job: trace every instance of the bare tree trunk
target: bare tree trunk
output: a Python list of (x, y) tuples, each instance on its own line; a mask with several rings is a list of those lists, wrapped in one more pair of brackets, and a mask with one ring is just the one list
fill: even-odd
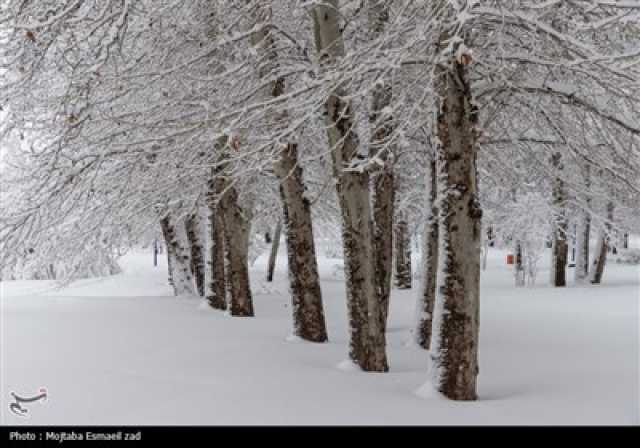
[[(168, 275), (168, 284), (174, 287), (173, 274), (173, 261), (172, 259), (173, 257), (169, 249), (168, 244), (167, 245), (167, 249), (166, 253), (167, 257)], [(166, 235), (165, 237), (165, 242), (166, 240)], [(164, 229), (163, 232), (164, 234)]]
[[(328, 341), (317, 263), (311, 213), (311, 205), (305, 195), (305, 188), (302, 168), (298, 161), (298, 143), (290, 142), (281, 148), (278, 159), (274, 165), (274, 170), (280, 181), (280, 191), (283, 207), (285, 238), (287, 249), (289, 282), (292, 299), (293, 325), (294, 335), (311, 342), (324, 342)], [(253, 44), (268, 52), (271, 69), (277, 68), (278, 62), (274, 37), (264, 30), (253, 34)], [(285, 93), (285, 78), (279, 78), (272, 83), (270, 96), (279, 97)], [(271, 19), (270, 3), (259, 11), (258, 20), (269, 23)], [(287, 123), (289, 119), (286, 109), (275, 122)], [(281, 231), (276, 231), (272, 247), (277, 251)], [(273, 266), (275, 266), (275, 256), (272, 250)]]
[(283, 201), (283, 205), (289, 271), (290, 290), (292, 295), (294, 334), (303, 339), (314, 342), (326, 342), (328, 338), (322, 300), (313, 233), (310, 203), (304, 195), (305, 190), (302, 175), (302, 169), (297, 162), (297, 145), (291, 143), (286, 150), (286, 154), (282, 154), (276, 170), (282, 180), (280, 191)]
[(434, 306), (436, 298), (436, 287), (438, 264), (439, 240), (439, 221), (438, 217), (439, 213), (437, 206), (437, 161), (435, 155), (432, 155), (429, 165), (430, 183), (427, 206), (431, 216), (425, 225), (425, 242), (423, 252), (423, 266), (425, 271), (423, 282), (423, 288), (419, 300), (419, 307), (418, 311), (419, 315), (417, 329), (416, 333), (417, 337), (417, 343), (424, 349), (429, 350), (431, 344), (432, 334), (432, 327)]
[(609, 249), (612, 227), (614, 208), (613, 202), (608, 202), (607, 207), (607, 222), (604, 227), (600, 230), (598, 238), (597, 249), (593, 262), (590, 281), (593, 284), (601, 284), (607, 257), (607, 253)]
[(552, 200), (555, 211), (555, 219), (552, 246), (551, 281), (552, 285), (558, 287), (562, 287), (566, 286), (566, 270), (568, 255), (567, 233), (568, 227), (568, 222), (566, 218), (566, 191), (564, 183), (561, 177), (564, 169), (561, 159), (561, 153), (555, 153), (552, 157), (552, 164), (556, 170), (556, 177), (554, 181), (552, 196)]
[(170, 262), (170, 276), (173, 281), (174, 293), (176, 296), (187, 295), (195, 295), (195, 290), (191, 270), (190, 256), (189, 251), (180, 240), (178, 229), (168, 212), (160, 221), (163, 234), (167, 248), (167, 252)]
[[(217, 184), (217, 195), (220, 199), (217, 208), (222, 217), (225, 255), (227, 262), (225, 270), (230, 291), (230, 311), (232, 316), (239, 316), (250, 317), (254, 315), (248, 265), (248, 253), (251, 221), (248, 210), (243, 210), (239, 203), (239, 195), (235, 187), (230, 184), (231, 180), (226, 177), (226, 167), (222, 166), (217, 173), (219, 180)], [(218, 147), (223, 151), (227, 150), (227, 137), (223, 135), (218, 142)]]
[(282, 221), (278, 219), (275, 229), (269, 258), (268, 263), (266, 281), (272, 283), (275, 269), (278, 250), (281, 236), (282, 228)]
[(480, 249), (482, 211), (478, 199), (477, 182), (476, 147), (474, 129), (476, 119), (472, 102), (468, 69), (471, 56), (463, 53), (451, 58), (449, 68), (441, 68), (438, 78), (437, 90), (441, 99), (437, 125), (440, 205), (440, 245), (437, 295), (433, 326), (433, 338), (431, 351), (432, 367), (432, 382), (440, 393), (453, 400), (475, 400), (478, 369)]
[[(376, 258), (376, 286), (381, 306), (383, 331), (386, 331), (386, 325), (388, 316), (392, 274), (394, 202), (395, 196), (394, 167), (393, 168), (396, 145), (391, 140), (395, 126), (390, 110), (393, 92), (391, 80), (389, 74), (382, 73), (374, 86), (372, 93), (369, 121), (372, 127), (369, 151), (370, 157), (384, 163), (382, 168), (373, 172), (371, 177), (373, 197), (374, 246)], [(378, 38), (384, 31), (389, 19), (388, 2), (377, 0), (369, 0), (368, 9), (370, 33), (372, 40)]]
[[(579, 219), (579, 220), (576, 238), (576, 256), (574, 277), (576, 283), (584, 283), (588, 279), (589, 273), (589, 246), (591, 227), (591, 215), (589, 210), (583, 210)], [(585, 165), (585, 186), (588, 191), (590, 185), (590, 170), (589, 165)], [(588, 208), (591, 202), (589, 197), (589, 193), (587, 193), (586, 203)]]
[(191, 269), (195, 280), (197, 293), (202, 297), (205, 295), (205, 272), (204, 245), (201, 236), (200, 218), (198, 212), (186, 217), (185, 224), (185, 229), (190, 248), (191, 262)]
[(208, 182), (207, 198), (208, 220), (208, 231), (209, 235), (207, 265), (206, 300), (213, 309), (226, 310), (225, 263), (224, 241), (223, 234), (223, 223), (221, 215), (217, 209), (215, 169), (212, 168)]
[[(332, 154), (334, 174), (342, 217), (342, 226), (350, 333), (349, 355), (364, 371), (387, 371), (386, 341), (379, 295), (377, 291), (375, 251), (373, 242), (374, 232), (369, 193), (369, 175), (365, 170), (353, 169), (364, 156), (358, 154), (359, 144), (351, 102), (344, 85), (338, 85), (325, 102), (327, 132)], [(314, 35), (318, 52), (323, 65), (330, 64), (342, 58), (345, 52), (340, 23), (339, 0), (329, 0), (313, 7)]]
[(395, 246), (396, 250), (395, 261), (395, 284), (400, 289), (410, 289), (412, 285), (411, 247), (408, 229), (408, 223), (401, 215), (396, 224), (396, 231)]
[(514, 265), (515, 285), (519, 287), (525, 286), (526, 283), (523, 252), (522, 245), (520, 240), (516, 240), (515, 245), (515, 261)]

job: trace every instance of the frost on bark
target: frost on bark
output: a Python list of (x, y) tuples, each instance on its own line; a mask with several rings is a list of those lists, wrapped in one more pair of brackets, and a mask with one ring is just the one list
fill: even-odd
[[(249, 317), (254, 315), (248, 265), (248, 255), (251, 221), (251, 217), (248, 210), (243, 209), (239, 202), (239, 194), (235, 186), (231, 185), (231, 179), (227, 177), (227, 164), (223, 161), (217, 173), (219, 177), (217, 195), (220, 199), (217, 207), (222, 218), (225, 255), (226, 260), (225, 271), (230, 292), (230, 312), (232, 316), (244, 316)], [(222, 136), (218, 142), (219, 153), (227, 150), (227, 136)]]
[(552, 203), (555, 211), (553, 235), (552, 236), (552, 256), (550, 273), (552, 286), (558, 287), (562, 287), (566, 286), (566, 268), (568, 260), (568, 243), (567, 239), (568, 221), (566, 217), (566, 206), (567, 196), (565, 184), (562, 178), (563, 166), (560, 153), (554, 153), (552, 156), (552, 166), (556, 169), (556, 174), (554, 179), (552, 195)]
[[(311, 212), (311, 205), (305, 195), (305, 187), (302, 168), (298, 160), (298, 143), (290, 142), (280, 148), (278, 159), (274, 162), (274, 171), (280, 182), (280, 194), (283, 206), (283, 214), (288, 262), (288, 272), (293, 314), (293, 334), (303, 339), (312, 342), (324, 342), (328, 340), (316, 255)], [(268, 73), (277, 67), (278, 59), (274, 37), (263, 29), (252, 36), (253, 44), (267, 55), (268, 66), (264, 72)], [(270, 95), (275, 98), (282, 96), (285, 92), (285, 78), (278, 78), (271, 83)], [(267, 24), (271, 19), (271, 9), (263, 4), (258, 11), (258, 21)], [(274, 117), (274, 123), (289, 123), (288, 111), (283, 110), (278, 117)], [(280, 235), (276, 232), (273, 243), (277, 251)]]
[(601, 284), (607, 257), (607, 253), (609, 249), (612, 230), (613, 215), (614, 211), (614, 206), (613, 202), (608, 202), (607, 207), (607, 221), (604, 227), (600, 230), (596, 247), (590, 279), (590, 283), (595, 284)]
[(400, 289), (410, 289), (412, 285), (411, 245), (408, 227), (408, 224), (405, 218), (401, 216), (396, 223), (395, 248), (395, 285)]
[(182, 242), (176, 225), (171, 215), (167, 213), (160, 221), (161, 226), (167, 249), (167, 253), (170, 261), (170, 268), (173, 288), (175, 296), (188, 295), (194, 295), (195, 291), (191, 269), (191, 264), (189, 250)]
[[(379, 295), (377, 291), (375, 251), (373, 242), (374, 232), (370, 202), (368, 173), (357, 166), (365, 156), (359, 154), (359, 140), (355, 130), (355, 119), (350, 99), (344, 84), (339, 84), (329, 95), (325, 104), (325, 118), (329, 144), (331, 148), (334, 175), (342, 218), (342, 233), (350, 334), (349, 357), (365, 371), (387, 371), (386, 341)], [(345, 52), (341, 31), (339, 5), (337, 0), (330, 0), (313, 7), (314, 31), (315, 42), (323, 66), (329, 66), (343, 57)]]
[(222, 310), (226, 310), (225, 263), (225, 258), (223, 236), (223, 224), (221, 215), (217, 210), (216, 187), (217, 178), (215, 175), (215, 169), (212, 168), (209, 176), (207, 187), (207, 224), (209, 240), (207, 248), (208, 254), (207, 258), (206, 283), (206, 299), (212, 308)]
[[(381, 168), (375, 170), (371, 175), (374, 234), (374, 246), (376, 257), (376, 286), (381, 306), (383, 331), (386, 331), (392, 275), (394, 201), (395, 197), (394, 168), (395, 143), (391, 140), (393, 135), (394, 123), (390, 108), (392, 101), (392, 84), (389, 74), (382, 73), (373, 88), (372, 93), (369, 120), (371, 127), (371, 137), (369, 149), (370, 157), (383, 164)], [(368, 14), (371, 39), (376, 39), (383, 33), (389, 19), (388, 2), (377, 0), (370, 0)]]
[(475, 400), (478, 369), (480, 253), (482, 211), (478, 200), (476, 154), (474, 127), (475, 118), (473, 110), (468, 70), (464, 62), (470, 62), (463, 53), (461, 58), (451, 58), (449, 67), (440, 69), (437, 87), (441, 102), (438, 115), (437, 134), (439, 142), (438, 148), (440, 232), (441, 243), (440, 247), (436, 304), (434, 316), (431, 356), (432, 364), (432, 383), (440, 393), (453, 400)]
[[(587, 210), (580, 211), (579, 220), (576, 235), (576, 244), (575, 267), (574, 278), (576, 283), (583, 283), (587, 281), (589, 273), (589, 245), (591, 229), (591, 215), (589, 210), (591, 202), (587, 192), (586, 202)], [(588, 192), (590, 185), (590, 172), (589, 165), (586, 165), (584, 173), (585, 177), (585, 188)]]
[(429, 164), (429, 175), (430, 185), (428, 190), (427, 209), (431, 215), (425, 225), (425, 240), (423, 250), (423, 260), (422, 264), (424, 271), (422, 290), (419, 297), (418, 312), (418, 320), (416, 332), (416, 339), (419, 346), (427, 350), (431, 347), (432, 329), (434, 307), (436, 296), (436, 286), (438, 263), (439, 237), (439, 225), (437, 201), (437, 163), (435, 155), (432, 155)]
[(185, 221), (185, 229), (190, 248), (191, 269), (195, 280), (196, 288), (199, 296), (205, 296), (205, 271), (204, 244), (201, 235), (200, 218), (197, 212), (188, 216)]
[(266, 280), (268, 282), (272, 282), (273, 280), (275, 269), (280, 240), (282, 229), (282, 222), (279, 220), (276, 225), (269, 258), (268, 262)]

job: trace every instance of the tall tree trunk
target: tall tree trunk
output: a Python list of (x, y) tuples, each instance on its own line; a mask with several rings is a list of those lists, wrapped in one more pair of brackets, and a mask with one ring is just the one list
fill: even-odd
[[(584, 283), (588, 279), (589, 271), (589, 246), (591, 227), (591, 215), (589, 209), (580, 212), (578, 227), (576, 234), (576, 256), (574, 278), (576, 283)], [(584, 171), (585, 177), (585, 185), (587, 192), (586, 200), (587, 208), (590, 208), (591, 200), (588, 192), (590, 185), (590, 168), (587, 164)]]
[(476, 148), (474, 126), (476, 119), (472, 102), (468, 69), (471, 56), (461, 47), (451, 52), (458, 57), (451, 57), (448, 67), (439, 68), (437, 88), (440, 98), (437, 129), (440, 206), (440, 245), (436, 308), (434, 315), (431, 355), (432, 363), (432, 382), (440, 393), (453, 400), (475, 400), (478, 369), (480, 249), (482, 211), (478, 200), (477, 181)]
[[(381, 306), (383, 331), (386, 331), (386, 325), (388, 317), (392, 273), (394, 205), (395, 193), (394, 170), (393, 166), (396, 146), (392, 139), (395, 126), (390, 110), (392, 102), (392, 84), (389, 74), (382, 73), (373, 88), (372, 94), (369, 120), (371, 127), (371, 139), (369, 147), (369, 156), (383, 162), (382, 168), (374, 171), (371, 179), (373, 194), (372, 200), (374, 231), (374, 246), (376, 258), (376, 286)], [(370, 31), (370, 36), (372, 40), (379, 38), (384, 31), (389, 19), (388, 2), (380, 0), (369, 0), (368, 16)]]
[(568, 258), (568, 247), (567, 238), (568, 222), (566, 216), (566, 189), (562, 178), (564, 169), (561, 159), (561, 154), (558, 152), (553, 154), (552, 159), (552, 164), (556, 171), (552, 194), (552, 201), (555, 212), (552, 246), (551, 281), (552, 285), (556, 287), (562, 287), (566, 286), (566, 269)]
[(275, 229), (269, 258), (268, 263), (266, 281), (271, 283), (273, 280), (276, 263), (280, 240), (282, 228), (282, 221), (278, 219)]
[(297, 162), (297, 145), (291, 143), (286, 150), (287, 154), (282, 154), (276, 170), (282, 181), (280, 191), (283, 201), (283, 207), (289, 270), (290, 291), (292, 295), (294, 334), (303, 339), (314, 342), (326, 342), (328, 338), (322, 300), (313, 233), (310, 203), (304, 195), (304, 185), (302, 177), (302, 169)]
[(607, 253), (609, 249), (611, 236), (614, 208), (613, 202), (608, 202), (607, 207), (607, 221), (604, 227), (600, 230), (598, 238), (597, 249), (593, 262), (590, 281), (593, 284), (601, 284), (607, 257)]
[[(358, 153), (360, 144), (355, 129), (355, 119), (348, 93), (344, 84), (334, 87), (325, 104), (325, 109), (328, 138), (332, 153), (334, 176), (342, 217), (342, 228), (350, 334), (349, 355), (364, 371), (387, 371), (386, 340), (379, 297), (377, 292), (375, 250), (373, 241), (374, 233), (369, 193), (369, 176), (366, 170), (352, 169), (364, 157)], [(340, 23), (339, 0), (329, 0), (313, 7), (314, 31), (316, 46), (323, 65), (330, 64), (342, 58), (345, 52)]]
[(438, 217), (439, 213), (437, 205), (437, 161), (436, 156), (432, 153), (429, 165), (429, 172), (430, 184), (428, 195), (427, 207), (430, 214), (429, 220), (425, 223), (425, 242), (423, 252), (423, 261), (424, 275), (422, 291), (419, 297), (417, 336), (417, 343), (424, 349), (429, 350), (431, 344), (433, 315), (436, 296), (436, 287), (438, 264), (439, 240), (439, 221)]
[[(223, 164), (217, 173), (220, 179), (217, 183), (218, 209), (222, 217), (225, 255), (227, 261), (225, 271), (230, 291), (230, 311), (232, 316), (252, 317), (254, 313), (250, 284), (248, 264), (248, 252), (251, 222), (248, 210), (244, 210), (239, 203), (239, 195), (236, 188), (232, 185), (227, 172), (228, 167)], [(228, 150), (227, 136), (222, 136), (219, 140), (217, 145), (221, 152)]]
[(411, 247), (407, 220), (402, 216), (400, 216), (396, 224), (396, 231), (395, 246), (396, 250), (395, 261), (395, 284), (400, 289), (410, 289), (412, 285)]
[[(305, 196), (305, 188), (302, 168), (298, 160), (298, 143), (290, 142), (280, 149), (279, 158), (274, 165), (274, 171), (280, 182), (280, 191), (283, 207), (285, 233), (288, 261), (288, 271), (293, 313), (293, 329), (294, 335), (311, 342), (326, 342), (328, 338), (325, 320), (312, 225), (311, 204)], [(278, 60), (274, 37), (264, 30), (253, 35), (253, 44), (268, 52), (268, 60), (273, 69), (277, 68)], [(270, 95), (276, 99), (285, 93), (285, 78), (278, 78), (272, 83)], [(258, 19), (264, 23), (269, 23), (271, 19), (270, 5), (263, 6)], [(277, 122), (287, 123), (289, 120), (287, 111), (283, 111)], [(274, 238), (274, 245), (278, 244), (280, 235), (278, 231)]]
[(188, 216), (185, 221), (185, 229), (190, 248), (191, 268), (195, 281), (197, 291), (199, 296), (204, 297), (205, 293), (205, 269), (204, 248), (204, 244), (202, 240), (201, 233), (200, 217), (197, 211), (196, 213)]
[(225, 259), (222, 216), (217, 209), (216, 186), (216, 180), (215, 169), (212, 168), (209, 176), (207, 187), (207, 210), (208, 208), (207, 221), (209, 239), (207, 247), (208, 251), (207, 264), (206, 299), (212, 308), (222, 310), (226, 310), (225, 263)]
[(526, 280), (524, 264), (523, 248), (520, 240), (516, 240), (515, 245), (515, 261), (514, 266), (515, 286), (520, 287), (525, 286)]
[(167, 252), (170, 262), (170, 275), (174, 289), (175, 296), (188, 295), (195, 295), (195, 290), (191, 270), (191, 266), (189, 250), (182, 242), (178, 232), (178, 228), (168, 212), (160, 221), (163, 234), (167, 248)]

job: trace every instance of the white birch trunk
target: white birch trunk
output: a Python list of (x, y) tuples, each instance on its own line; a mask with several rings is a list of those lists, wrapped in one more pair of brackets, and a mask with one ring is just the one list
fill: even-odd
[(600, 284), (602, 280), (605, 266), (607, 258), (607, 254), (609, 250), (612, 227), (614, 207), (613, 203), (609, 202), (607, 205), (607, 222), (604, 227), (600, 230), (596, 247), (596, 251), (593, 262), (590, 279), (590, 283), (595, 284)]
[[(329, 144), (331, 148), (336, 185), (342, 216), (342, 226), (350, 333), (350, 358), (366, 371), (387, 371), (386, 342), (382, 314), (376, 282), (376, 263), (373, 239), (374, 233), (369, 193), (369, 175), (364, 171), (347, 169), (362, 157), (358, 154), (359, 144), (351, 103), (344, 85), (339, 85), (329, 96), (325, 104), (326, 122)], [(338, 0), (329, 0), (313, 7), (314, 33), (317, 48), (323, 65), (328, 65), (341, 59), (345, 53), (340, 24), (340, 9)]]
[(566, 216), (566, 189), (562, 178), (564, 168), (561, 159), (561, 153), (555, 153), (552, 157), (552, 164), (557, 172), (554, 181), (552, 196), (552, 202), (555, 210), (553, 237), (552, 242), (552, 254), (550, 276), (551, 274), (551, 285), (557, 287), (562, 287), (566, 286), (566, 269), (568, 258), (568, 247), (567, 238), (568, 222)]
[[(396, 149), (395, 143), (391, 140), (395, 126), (393, 116), (389, 113), (393, 94), (390, 73), (381, 73), (372, 91), (369, 121), (372, 127), (369, 149), (369, 155), (376, 158), (384, 163), (383, 167), (374, 171), (371, 176), (373, 218), (374, 230), (374, 246), (376, 258), (376, 285), (381, 307), (383, 331), (386, 331), (386, 325), (388, 316), (392, 274), (394, 234), (393, 228), (394, 222), (394, 201), (395, 197), (394, 160)], [(388, 2), (380, 0), (368, 0), (368, 16), (371, 40), (379, 38), (387, 25), (389, 18)], [(402, 277), (401, 286), (410, 288), (411, 278)]]
[[(280, 181), (280, 194), (283, 206), (283, 214), (288, 261), (288, 270), (293, 316), (293, 331), (294, 335), (311, 342), (324, 342), (328, 341), (317, 263), (311, 213), (311, 205), (305, 195), (305, 188), (302, 168), (298, 161), (298, 143), (290, 142), (280, 148), (279, 158), (274, 164), (274, 171)], [(267, 54), (268, 68), (275, 70), (278, 65), (275, 39), (271, 34), (263, 30), (252, 35), (253, 44), (258, 47), (262, 54)], [(275, 98), (285, 94), (285, 79), (279, 78), (271, 83), (269, 94)], [(258, 21), (270, 24), (271, 16), (270, 3), (265, 2), (258, 12)], [(269, 267), (271, 277), (280, 236), (277, 230), (273, 243), (272, 260)], [(277, 127), (276, 122), (285, 123), (289, 122), (288, 111), (284, 110), (272, 125)]]
[(223, 234), (223, 223), (221, 215), (217, 209), (216, 186), (217, 181), (214, 167), (210, 172), (207, 187), (207, 220), (208, 236), (207, 253), (206, 276), (206, 288), (205, 297), (211, 307), (215, 309), (226, 310), (225, 263), (224, 243)]
[(199, 296), (204, 297), (205, 293), (205, 254), (204, 243), (202, 238), (200, 217), (197, 211), (185, 219), (185, 230), (190, 250), (191, 268), (195, 283), (197, 292)]
[[(584, 210), (580, 213), (576, 236), (576, 255), (574, 277), (575, 282), (579, 284), (584, 283), (588, 280), (589, 272), (589, 247), (591, 228), (591, 215), (589, 210)], [(588, 191), (590, 184), (590, 169), (589, 165), (585, 165), (584, 173), (585, 177), (586, 200), (587, 208), (590, 208), (591, 203)]]
[(167, 213), (160, 221), (167, 248), (167, 253), (170, 261), (171, 277), (175, 296), (191, 295), (195, 295), (196, 292), (191, 271), (191, 263), (189, 250), (183, 240), (187, 237), (181, 230), (182, 226), (177, 226), (171, 214)]
[(473, 113), (468, 69), (465, 64), (470, 62), (470, 56), (463, 54), (458, 58), (453, 57), (448, 61), (449, 67), (441, 67), (436, 88), (441, 99), (438, 121), (437, 136), (439, 141), (438, 150), (440, 231), (440, 245), (436, 302), (434, 316), (431, 355), (431, 380), (438, 392), (453, 400), (473, 400), (477, 399), (476, 386), (478, 368), (481, 218), (482, 213), (478, 199), (477, 184), (476, 147), (474, 131), (475, 118)]
[(430, 213), (430, 217), (425, 226), (425, 240), (423, 252), (423, 264), (424, 273), (421, 293), (418, 299), (418, 321), (416, 333), (416, 341), (421, 348), (429, 350), (431, 344), (432, 332), (433, 315), (436, 296), (436, 287), (438, 263), (439, 239), (439, 221), (438, 217), (439, 213), (437, 205), (437, 188), (438, 182), (437, 177), (437, 164), (436, 155), (432, 153), (429, 165), (429, 176), (430, 184), (427, 195), (427, 207)]

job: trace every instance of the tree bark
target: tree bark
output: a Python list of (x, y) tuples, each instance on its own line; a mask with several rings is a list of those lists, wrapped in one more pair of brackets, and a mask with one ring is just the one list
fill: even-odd
[[(232, 184), (227, 172), (228, 167), (223, 163), (218, 172), (219, 179), (217, 183), (218, 209), (222, 216), (225, 257), (227, 261), (225, 271), (230, 291), (230, 311), (232, 316), (238, 316), (249, 317), (254, 316), (254, 312), (250, 284), (248, 264), (248, 253), (251, 221), (248, 210), (244, 210), (239, 203), (239, 195), (236, 188)], [(222, 136), (219, 140), (217, 145), (221, 153), (228, 149), (227, 136)]]
[(438, 116), (437, 134), (439, 142), (438, 157), (440, 204), (440, 245), (436, 308), (434, 316), (431, 356), (432, 364), (432, 382), (440, 393), (453, 400), (475, 400), (478, 368), (480, 248), (482, 211), (479, 203), (477, 187), (477, 153), (474, 130), (475, 119), (467, 65), (470, 61), (470, 55), (463, 53), (457, 57), (451, 56), (450, 67), (441, 67), (436, 87), (441, 100)]
[(419, 297), (419, 307), (418, 311), (419, 315), (417, 329), (417, 342), (419, 346), (426, 350), (430, 349), (432, 334), (433, 313), (436, 297), (436, 287), (438, 264), (439, 240), (439, 221), (438, 217), (439, 213), (437, 205), (437, 160), (435, 155), (432, 155), (429, 165), (430, 183), (428, 194), (427, 206), (431, 216), (425, 225), (425, 242), (423, 252), (423, 257), (424, 277), (422, 291)]
[[(588, 279), (589, 273), (589, 246), (591, 227), (591, 215), (589, 210), (585, 210), (580, 213), (578, 226), (576, 234), (576, 256), (574, 278), (576, 283), (584, 283)], [(590, 170), (589, 165), (585, 165), (585, 185), (587, 191), (590, 186)], [(589, 209), (591, 203), (589, 195), (587, 192), (586, 202)]]
[(201, 237), (200, 217), (197, 212), (185, 218), (185, 229), (190, 248), (191, 268), (195, 281), (197, 291), (199, 296), (204, 297), (205, 293), (205, 271), (204, 244)]
[(270, 254), (268, 262), (266, 281), (272, 283), (274, 274), (279, 246), (282, 229), (282, 221), (278, 220), (274, 233)]
[[(345, 264), (345, 271), (350, 333), (349, 357), (365, 371), (388, 371), (386, 352), (386, 341), (379, 295), (377, 291), (375, 251), (373, 242), (374, 232), (369, 193), (369, 176), (366, 171), (355, 167), (364, 157), (358, 153), (359, 141), (355, 129), (355, 119), (348, 93), (344, 85), (338, 85), (325, 102), (325, 115), (329, 144), (331, 149), (336, 186), (342, 217), (342, 230)], [(340, 24), (339, 1), (329, 0), (313, 7), (314, 31), (316, 45), (322, 65), (329, 65), (344, 57), (345, 51)]]
[[(311, 212), (311, 205), (305, 195), (305, 187), (302, 168), (298, 160), (298, 143), (290, 142), (280, 149), (278, 160), (274, 164), (274, 171), (280, 182), (280, 193), (282, 201), (288, 262), (288, 271), (293, 313), (293, 329), (294, 335), (311, 342), (324, 342), (328, 340), (316, 255)], [(264, 31), (253, 34), (253, 44), (268, 52), (268, 59), (272, 68), (276, 68), (278, 63), (274, 39), (272, 35)], [(285, 78), (279, 78), (272, 82), (270, 95), (276, 99), (285, 93)], [(270, 7), (262, 7), (260, 20), (266, 22), (272, 20)], [(275, 122), (287, 123), (289, 119), (286, 109)], [(277, 231), (273, 243), (276, 248), (281, 234)]]
[(276, 170), (282, 181), (280, 191), (282, 197), (289, 271), (289, 278), (293, 312), (294, 334), (303, 339), (314, 342), (326, 342), (328, 338), (322, 300), (313, 233), (310, 203), (304, 195), (305, 190), (302, 175), (302, 169), (297, 162), (297, 145), (291, 143), (286, 150), (286, 154), (282, 154)]
[(607, 221), (604, 227), (600, 230), (598, 238), (597, 249), (593, 262), (590, 280), (591, 284), (600, 284), (602, 280), (603, 275), (610, 243), (612, 227), (614, 208), (613, 202), (608, 202), (607, 207)]
[(563, 166), (560, 153), (554, 153), (552, 157), (552, 164), (556, 170), (556, 175), (554, 182), (552, 196), (552, 201), (555, 211), (555, 218), (552, 243), (551, 282), (554, 287), (562, 287), (566, 286), (566, 269), (568, 258), (568, 247), (567, 238), (568, 222), (566, 216), (566, 189), (562, 178)]
[[(369, 121), (372, 129), (369, 150), (369, 156), (383, 163), (382, 168), (374, 171), (371, 178), (373, 196), (372, 200), (374, 232), (374, 246), (376, 258), (376, 286), (379, 297), (382, 316), (383, 331), (386, 331), (386, 325), (388, 316), (392, 274), (394, 205), (395, 193), (394, 169), (395, 143), (391, 140), (395, 127), (390, 109), (393, 94), (391, 80), (388, 74), (382, 73), (373, 88), (371, 102)], [(370, 33), (372, 40), (378, 38), (384, 31), (389, 19), (388, 3), (380, 0), (369, 0), (369, 21)]]
[(526, 281), (525, 274), (523, 250), (522, 245), (520, 240), (516, 240), (515, 245), (515, 261), (514, 266), (515, 286), (520, 287), (525, 286)]
[(178, 230), (170, 214), (168, 212), (160, 221), (163, 234), (167, 248), (167, 252), (170, 262), (170, 274), (175, 296), (195, 295), (195, 289), (193, 283), (189, 250), (182, 243), (178, 234)]
[(408, 229), (408, 224), (404, 217), (400, 217), (396, 224), (396, 229), (395, 246), (396, 250), (395, 267), (395, 284), (400, 289), (410, 289), (412, 285), (411, 246), (411, 244)]
[(208, 245), (206, 295), (206, 299), (212, 308), (222, 310), (226, 310), (225, 263), (225, 259), (223, 229), (223, 223), (221, 213), (217, 210), (216, 187), (216, 180), (215, 169), (212, 168), (210, 174), (207, 187), (207, 208), (208, 210), (207, 221), (209, 237)]

